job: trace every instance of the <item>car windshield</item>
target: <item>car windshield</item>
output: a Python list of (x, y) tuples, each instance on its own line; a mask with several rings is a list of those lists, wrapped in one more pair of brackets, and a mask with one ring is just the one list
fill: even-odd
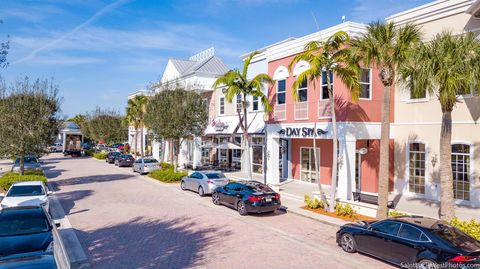
[(117, 156), (121, 154), (118, 152), (112, 152), (111, 155), (113, 156)]
[(446, 224), (438, 224), (436, 228), (432, 232), (439, 237), (446, 241), (450, 243), (454, 246), (463, 249), (476, 249), (480, 249), (480, 242), (469, 236), (457, 228)]
[[(37, 163), (37, 159), (34, 157), (25, 157), (24, 159), (24, 163), (26, 164), (31, 163)], [(20, 164), (20, 158), (17, 158), (15, 162), (15, 164)]]
[(208, 179), (216, 179), (225, 178), (225, 175), (222, 173), (207, 173), (206, 175)]
[(132, 155), (124, 154), (123, 154), (119, 157), (124, 158), (129, 158), (134, 157)]
[(13, 186), (10, 190), (7, 195), (7, 197), (12, 197), (31, 196), (35, 196), (44, 195), (44, 191), (42, 187), (40, 186), (27, 185), (23, 186)]
[(18, 235), (39, 233), (46, 232), (50, 230), (50, 226), (46, 218), (41, 216), (36, 215), (32, 216), (25, 216), (21, 215), (19, 216), (10, 214), (7, 216), (0, 216), (0, 236), (14, 236)]
[(144, 159), (144, 163), (156, 163), (159, 162), (155, 159)]

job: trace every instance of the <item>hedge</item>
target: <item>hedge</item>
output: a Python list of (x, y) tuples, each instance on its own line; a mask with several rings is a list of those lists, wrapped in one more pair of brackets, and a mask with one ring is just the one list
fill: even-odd
[(463, 221), (455, 217), (450, 223), (452, 226), (456, 227), (466, 233), (478, 240), (480, 240), (480, 222), (474, 219), (472, 219), (468, 221)]
[(102, 160), (106, 159), (107, 155), (107, 153), (97, 152), (99, 153), (95, 153), (94, 152), (93, 157), (97, 159)]
[(150, 177), (160, 181), (169, 183), (172, 182), (177, 182), (181, 180), (184, 176), (187, 176), (187, 172), (182, 171), (178, 172), (175, 173), (173, 168), (169, 168), (165, 169), (161, 169), (152, 171), (149, 174)]
[(86, 156), (91, 156), (92, 158), (95, 153), (95, 151), (93, 150), (86, 150), (84, 151)]
[(47, 179), (42, 171), (25, 171), (25, 175), (21, 176), (21, 175), (17, 173), (9, 172), (0, 177), (0, 188), (4, 191), (8, 190), (13, 183), (20, 181), (42, 181), (46, 183)]

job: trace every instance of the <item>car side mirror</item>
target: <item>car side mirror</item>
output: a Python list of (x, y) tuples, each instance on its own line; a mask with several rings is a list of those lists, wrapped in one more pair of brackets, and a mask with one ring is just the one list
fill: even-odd
[(47, 191), (47, 196), (53, 195), (54, 192), (52, 191)]

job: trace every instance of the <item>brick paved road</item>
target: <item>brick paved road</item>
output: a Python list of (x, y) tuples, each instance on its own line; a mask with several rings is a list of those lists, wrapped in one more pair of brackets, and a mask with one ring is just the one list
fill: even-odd
[(45, 158), (47, 173), (56, 187), (57, 195), (93, 267), (114, 269), (127, 268), (273, 268), (277, 269), (306, 268), (392, 268), (388, 264), (360, 254), (346, 254), (337, 246), (334, 239), (336, 228), (315, 221), (291, 214), (276, 214), (241, 217), (237, 212), (226, 207), (213, 205), (209, 197), (202, 198), (191, 192), (182, 192), (177, 185), (159, 183), (144, 176), (139, 176), (131, 172), (131, 168), (120, 168), (89, 158), (65, 158), (57, 154)]

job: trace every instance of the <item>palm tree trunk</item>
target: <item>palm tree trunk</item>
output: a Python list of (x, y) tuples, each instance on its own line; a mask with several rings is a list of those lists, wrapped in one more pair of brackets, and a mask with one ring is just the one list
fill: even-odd
[(390, 132), (390, 114), (391, 86), (388, 85), (384, 87), (384, 91), (382, 103), (381, 126), (380, 154), (380, 162), (378, 184), (378, 200), (377, 219), (383, 219), (387, 218), (388, 212), (387, 203), (388, 205), (389, 179), (389, 162)]
[(138, 140), (137, 136), (138, 132), (136, 128), (135, 130), (134, 137), (134, 154), (136, 158), (137, 156), (137, 138)]
[(144, 155), (144, 140), (143, 123), (141, 123), (140, 125), (141, 131), (140, 129), (141, 135), (141, 156), (143, 159)]
[(242, 107), (244, 116), (243, 121), (244, 119), (243, 128), (244, 126), (243, 131), (244, 149), (244, 153), (246, 156), (245, 161), (246, 159), (247, 176), (249, 180), (252, 180), (252, 167), (251, 163), (250, 144), (248, 130), (247, 111), (247, 107), (246, 102), (247, 102), (246, 98), (246, 94), (243, 94), (243, 103)]
[[(317, 120), (315, 117), (313, 132), (313, 140), (314, 156), (315, 174), (320, 194), (320, 198), (322, 202), (325, 207), (326, 210), (327, 208), (327, 200), (320, 180), (319, 173), (319, 161), (318, 163), (319, 157), (317, 151), (316, 141), (317, 131)], [(319, 100), (316, 96), (315, 100)]]
[(452, 125), (451, 110), (443, 110), (441, 130), (440, 143), (440, 184), (441, 188), (440, 211), (440, 218), (445, 221), (449, 221), (455, 216), (454, 203), (453, 180), (451, 162), (451, 145)]
[(331, 183), (330, 196), (329, 211), (334, 213), (335, 209), (335, 204), (337, 184), (338, 162), (338, 139), (337, 126), (335, 109), (334, 92), (331, 86), (330, 77), (330, 71), (327, 71), (327, 84), (329, 95), (329, 99), (332, 118), (332, 142), (333, 146), (332, 163), (332, 174)]

